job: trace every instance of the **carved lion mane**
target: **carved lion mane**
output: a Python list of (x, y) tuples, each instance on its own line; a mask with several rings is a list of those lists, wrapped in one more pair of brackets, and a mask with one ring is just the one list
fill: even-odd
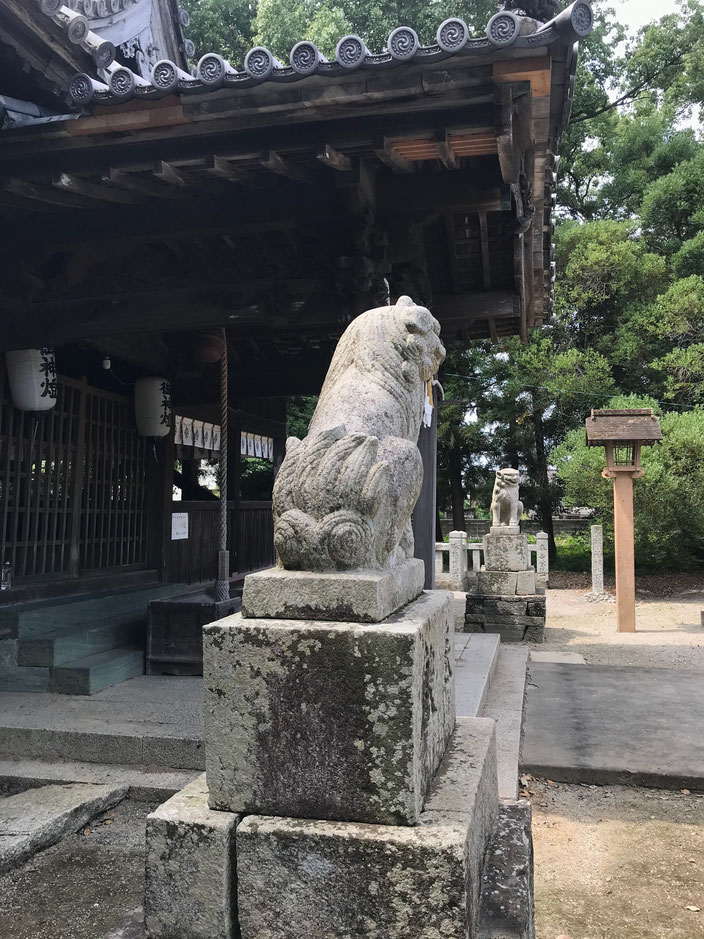
[(410, 518), (422, 486), (423, 470), (417, 443), (424, 407), (426, 382), (434, 375), (446, 354), (439, 337), (440, 325), (426, 308), (415, 305), (409, 297), (403, 297), (394, 305), (367, 311), (352, 322), (339, 341), (305, 439), (288, 438), (286, 455), (275, 483), (273, 499), (275, 545), (279, 564), (285, 568), (317, 571), (389, 567), (414, 554)]

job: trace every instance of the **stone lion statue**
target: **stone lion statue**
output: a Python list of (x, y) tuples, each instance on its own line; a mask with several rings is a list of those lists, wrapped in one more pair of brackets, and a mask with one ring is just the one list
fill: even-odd
[(414, 544), (410, 518), (422, 486), (423, 468), (417, 442), (423, 415), (426, 385), (445, 358), (445, 350), (439, 338), (440, 325), (427, 309), (417, 305), (408, 297), (401, 297), (395, 305), (369, 310), (352, 322), (338, 343), (305, 439), (288, 438), (286, 455), (276, 479), (273, 494), (274, 538), (279, 566), (294, 570), (327, 571), (357, 569), (387, 569), (413, 556)]
[(507, 526), (518, 527), (523, 511), (523, 504), (519, 499), (519, 471), (513, 468), (504, 468), (496, 471), (495, 483), (493, 490), (491, 506), (492, 522), (492, 527), (503, 527)]

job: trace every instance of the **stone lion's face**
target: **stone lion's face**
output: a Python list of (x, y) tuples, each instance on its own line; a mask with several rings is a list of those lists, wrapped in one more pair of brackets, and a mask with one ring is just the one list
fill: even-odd
[(435, 375), (445, 358), (446, 351), (439, 337), (440, 331), (440, 324), (425, 307), (417, 306), (408, 298), (401, 298), (394, 311), (401, 320), (402, 328), (405, 332), (405, 338), (402, 344), (402, 353), (405, 358), (413, 362), (417, 367), (419, 376), (422, 381), (427, 381)]
[(497, 476), (500, 480), (505, 488), (509, 488), (513, 486), (518, 486), (520, 475), (519, 471), (513, 468), (509, 468), (498, 471)]

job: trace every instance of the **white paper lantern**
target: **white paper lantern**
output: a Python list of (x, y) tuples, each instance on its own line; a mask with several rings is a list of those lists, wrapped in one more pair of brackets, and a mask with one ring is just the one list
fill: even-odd
[(135, 412), (137, 427), (140, 434), (149, 437), (164, 437), (170, 432), (172, 424), (172, 416), (170, 386), (168, 380), (160, 377), (152, 377), (138, 380), (135, 385)]
[(7, 368), (11, 394), (14, 406), (23, 411), (44, 411), (55, 407), (57, 396), (57, 386), (55, 356), (52, 348), (10, 351), (6, 353)]

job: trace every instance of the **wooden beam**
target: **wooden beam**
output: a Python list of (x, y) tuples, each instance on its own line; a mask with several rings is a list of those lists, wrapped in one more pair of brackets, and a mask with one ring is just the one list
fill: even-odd
[(97, 208), (98, 206), (95, 199), (91, 199), (72, 193), (58, 191), (54, 189), (37, 185), (28, 181), (14, 178), (8, 178), (0, 182), (0, 188), (10, 193), (27, 199), (67, 208)]
[(520, 159), (514, 138), (513, 113), (513, 93), (510, 85), (499, 85), (496, 90), (496, 140), (500, 166), (503, 179), (506, 184), (517, 183), (520, 170)]
[(349, 172), (352, 168), (352, 163), (349, 157), (337, 150), (329, 144), (325, 143), (321, 151), (316, 154), (316, 158), (325, 165), (340, 172)]
[(443, 138), (437, 142), (437, 149), (438, 155), (443, 165), (446, 169), (453, 170), (459, 169), (460, 164), (459, 159), (452, 149), (448, 141), (448, 135), (446, 132)]
[(60, 173), (52, 178), (52, 185), (60, 191), (72, 193), (99, 201), (126, 204), (135, 204), (142, 201), (132, 193), (102, 185), (65, 173)]
[(308, 173), (301, 167), (292, 163), (273, 150), (269, 150), (260, 156), (259, 162), (261, 166), (275, 173), (296, 181), (308, 181), (310, 177)]
[(495, 290), (486, 292), (466, 293), (457, 295), (443, 294), (435, 295), (432, 305), (432, 312), (442, 323), (459, 322), (473, 322), (479, 320), (512, 318), (519, 315), (520, 304), (518, 296), (510, 290)]
[(498, 341), (498, 335), (495, 318), (489, 317), (487, 320), (490, 335), (492, 342), (497, 343)]
[(448, 250), (448, 256), (452, 289), (454, 293), (459, 293), (461, 288), (459, 272), (457, 262), (454, 225), (452, 214), (448, 214), (444, 215), (444, 220)]
[(173, 165), (163, 160), (155, 161), (153, 172), (154, 176), (161, 181), (180, 188), (185, 189), (190, 188), (190, 183), (184, 174)]
[(485, 290), (491, 290), (491, 284), (490, 257), (489, 250), (488, 229), (487, 212), (482, 210), (478, 214), (480, 227), (481, 249), (483, 276), (483, 282)]
[(203, 168), (208, 174), (214, 177), (237, 183), (250, 182), (252, 178), (251, 174), (244, 170), (239, 168), (221, 156), (213, 155), (204, 159)]
[(187, 199), (188, 193), (182, 189), (159, 182), (152, 177), (142, 176), (116, 168), (109, 168), (108, 177), (111, 182), (121, 188), (155, 198), (162, 199)]
[(392, 142), (388, 139), (384, 139), (381, 145), (374, 148), (374, 151), (379, 160), (392, 169), (395, 173), (410, 174), (415, 172), (415, 166), (413, 162), (407, 159), (394, 150)]

